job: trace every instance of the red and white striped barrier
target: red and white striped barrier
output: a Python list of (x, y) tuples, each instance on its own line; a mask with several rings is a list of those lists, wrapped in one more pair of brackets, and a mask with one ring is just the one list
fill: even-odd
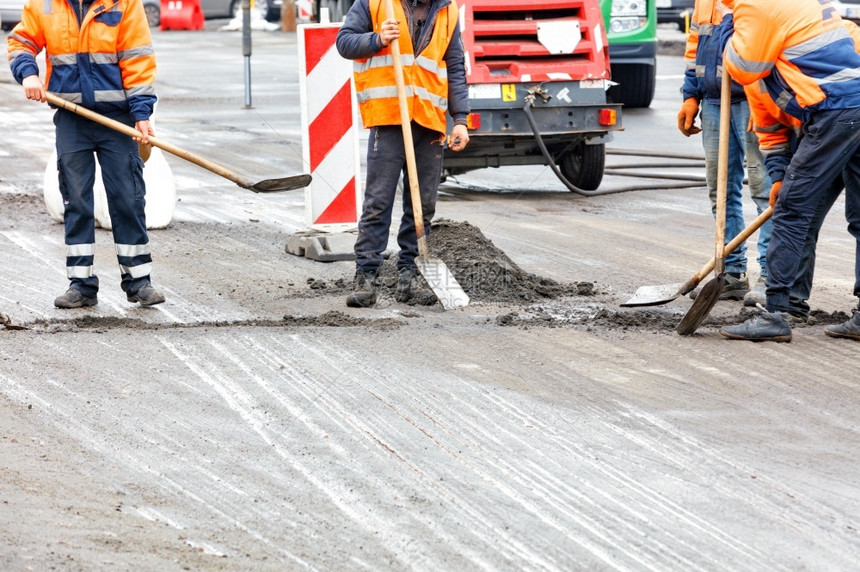
[(358, 112), (352, 77), (352, 62), (341, 57), (335, 47), (335, 40), (340, 24), (310, 24), (297, 26), (299, 57), (300, 95), (304, 161), (314, 179), (305, 192), (307, 225), (312, 229), (336, 232), (356, 228), (360, 212), (362, 191), (360, 173)]

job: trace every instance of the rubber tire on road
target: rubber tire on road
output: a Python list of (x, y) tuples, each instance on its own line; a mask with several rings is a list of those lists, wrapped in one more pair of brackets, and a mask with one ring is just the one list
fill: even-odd
[(605, 144), (586, 145), (582, 142), (563, 156), (559, 164), (560, 169), (565, 178), (578, 188), (589, 191), (596, 190), (602, 181), (605, 164)]
[(152, 28), (157, 28), (160, 24), (160, 6), (153, 4), (147, 3), (143, 5), (148, 25)]
[(336, 23), (341, 22), (353, 4), (352, 0), (323, 0), (319, 6), (329, 8), (329, 18), (332, 23)]
[(656, 67), (643, 64), (611, 64), (612, 81), (620, 84), (610, 88), (607, 95), (614, 103), (621, 103), (630, 108), (645, 108), (650, 106), (655, 93), (656, 77)]

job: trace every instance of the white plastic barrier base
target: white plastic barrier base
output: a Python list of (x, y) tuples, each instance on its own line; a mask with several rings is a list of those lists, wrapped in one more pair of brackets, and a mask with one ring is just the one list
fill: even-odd
[[(176, 202), (176, 190), (172, 172), (161, 149), (153, 147), (149, 158), (144, 165), (143, 175), (146, 186), (146, 203), (145, 207), (146, 225), (148, 229), (159, 229), (167, 227), (173, 219)], [(44, 177), (44, 199), (48, 213), (56, 222), (63, 222), (64, 208), (63, 200), (59, 190), (56, 150), (47, 161)], [(94, 188), (94, 211), (96, 226), (110, 230), (112, 226), (107, 204), (106, 194), (102, 181), (100, 168), (96, 160), (96, 174)]]

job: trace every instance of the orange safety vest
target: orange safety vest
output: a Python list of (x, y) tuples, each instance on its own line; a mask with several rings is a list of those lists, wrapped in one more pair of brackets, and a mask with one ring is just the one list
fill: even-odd
[[(416, 58), (414, 53), (406, 16), (399, 0), (394, 0), (394, 19), (398, 20), (400, 28), (399, 42), (407, 102), (410, 119), (425, 127), (442, 133), (446, 133), (446, 114), (448, 107), (448, 90), (447, 67), (444, 57), (457, 25), (458, 9), (454, 2), (438, 11), (435, 17), (433, 32), (429, 44)], [(357, 98), (364, 128), (388, 125), (401, 125), (401, 119), (391, 49), (388, 45), (370, 58), (354, 60), (354, 74)], [(384, 0), (370, 0), (370, 10), (374, 31), (379, 33), (382, 23), (386, 18)]]

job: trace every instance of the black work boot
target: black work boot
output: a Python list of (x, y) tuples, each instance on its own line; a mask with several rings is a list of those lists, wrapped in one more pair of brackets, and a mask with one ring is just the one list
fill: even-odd
[(825, 334), (832, 337), (853, 339), (860, 341), (860, 309), (855, 310), (851, 319), (846, 321), (841, 324), (827, 326), (825, 329)]
[(435, 304), (437, 300), (436, 296), (430, 288), (426, 286), (415, 268), (400, 270), (395, 292), (395, 301), (402, 303), (407, 303), (411, 305), (418, 305), (429, 306)]
[(151, 284), (148, 283), (141, 286), (135, 293), (127, 292), (127, 300), (132, 303), (139, 302), (141, 306), (151, 306), (165, 302), (165, 296), (159, 291), (154, 288)]
[(84, 295), (82, 292), (74, 288), (69, 288), (65, 293), (55, 299), (54, 303), (55, 307), (65, 309), (78, 308), (82, 307), (93, 306), (98, 303), (96, 296), (89, 297)]
[(354, 280), (354, 290), (347, 298), (346, 303), (348, 307), (361, 308), (367, 308), (373, 306), (376, 302), (377, 297), (376, 278), (375, 274), (368, 272), (357, 271)]
[(758, 313), (743, 323), (738, 325), (721, 328), (718, 332), (725, 337), (732, 339), (755, 341), (791, 342), (792, 336), (791, 328), (784, 312), (769, 312), (762, 308)]

